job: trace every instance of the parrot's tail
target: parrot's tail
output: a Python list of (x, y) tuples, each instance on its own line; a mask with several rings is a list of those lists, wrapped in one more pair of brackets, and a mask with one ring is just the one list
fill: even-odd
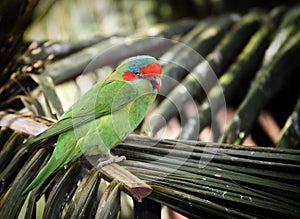
[(58, 161), (55, 157), (56, 156), (51, 156), (50, 160), (47, 163), (42, 169), (39, 173), (34, 179), (27, 187), (22, 193), (22, 195), (24, 195), (33, 189), (37, 186), (42, 183), (54, 172), (62, 165), (62, 162)]

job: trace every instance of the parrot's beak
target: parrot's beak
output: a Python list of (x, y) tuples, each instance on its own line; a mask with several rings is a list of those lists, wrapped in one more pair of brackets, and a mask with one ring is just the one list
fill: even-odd
[(160, 77), (158, 76), (151, 76), (150, 80), (153, 87), (153, 89), (155, 89), (160, 90), (161, 82)]

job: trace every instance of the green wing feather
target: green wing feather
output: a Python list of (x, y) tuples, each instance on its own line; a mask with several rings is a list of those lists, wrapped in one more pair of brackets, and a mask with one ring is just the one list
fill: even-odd
[[(81, 151), (79, 146), (81, 142), (77, 142), (72, 148), (68, 143), (77, 141), (75, 134), (71, 132), (65, 132), (67, 131), (100, 117), (104, 115), (110, 114), (126, 106), (136, 98), (138, 92), (132, 85), (124, 81), (114, 81), (110, 82), (106, 82), (96, 85), (84, 95), (70, 108), (65, 112), (57, 123), (34, 139), (32, 139), (30, 143), (39, 141), (46, 138), (61, 134), (58, 140), (62, 144), (56, 147), (52, 155), (49, 160), (36, 177), (22, 193), (25, 194), (44, 181), (55, 171), (70, 161), (74, 157), (80, 156)], [(65, 145), (63, 144), (64, 140), (59, 139), (68, 139)]]
[(56, 136), (66, 131), (100, 117), (109, 114), (118, 110), (122, 108), (135, 99), (137, 94), (137, 90), (129, 83), (125, 81), (109, 81), (105, 82), (99, 83), (94, 86), (86, 93), (71, 107), (64, 113), (57, 123), (52, 126), (48, 129), (39, 135), (29, 140), (26, 144), (28, 146), (40, 141), (51, 137)]

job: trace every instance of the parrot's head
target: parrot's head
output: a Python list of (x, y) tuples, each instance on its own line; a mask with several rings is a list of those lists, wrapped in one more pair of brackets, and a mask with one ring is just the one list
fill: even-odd
[(152, 83), (153, 89), (159, 90), (160, 88), (160, 82), (161, 84), (160, 77), (162, 72), (162, 68), (158, 62), (154, 57), (145, 55), (139, 55), (141, 56), (137, 56), (129, 58), (123, 61), (115, 70), (109, 78), (115, 80), (124, 80), (129, 81), (144, 80), (148, 80)]

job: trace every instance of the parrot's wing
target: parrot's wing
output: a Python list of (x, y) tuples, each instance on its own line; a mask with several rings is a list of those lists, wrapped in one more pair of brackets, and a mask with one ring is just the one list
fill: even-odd
[(55, 136), (80, 125), (88, 122), (100, 117), (111, 113), (117, 111), (125, 106), (136, 98), (137, 94), (137, 90), (129, 83), (125, 81), (110, 81), (106, 82), (99, 83), (94, 86), (85, 94), (70, 108), (64, 113), (57, 123), (52, 126), (48, 129), (39, 135), (30, 140), (28, 143), (32, 144), (41, 140)]

